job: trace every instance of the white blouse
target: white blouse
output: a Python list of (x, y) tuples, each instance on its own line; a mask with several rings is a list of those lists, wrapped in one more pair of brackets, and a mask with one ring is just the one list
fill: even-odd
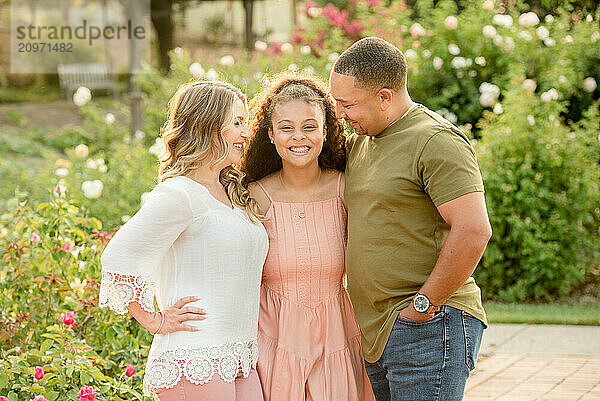
[(183, 376), (194, 384), (205, 384), (217, 372), (224, 381), (232, 382), (240, 369), (246, 378), (251, 368), (256, 366), (259, 292), (263, 264), (268, 250), (268, 236), (262, 224), (253, 224), (243, 210), (236, 207), (232, 209), (212, 196), (206, 187), (186, 177), (181, 176), (168, 179), (156, 186), (150, 193), (139, 211), (114, 235), (101, 256), (102, 272), (99, 305), (108, 307), (119, 314), (127, 313), (126, 305), (135, 300), (148, 312), (155, 311), (154, 298), (160, 309), (170, 306), (182, 297), (197, 296), (201, 300), (185, 305), (200, 307), (206, 311), (206, 320), (183, 322), (201, 329), (197, 332), (180, 331), (164, 335), (155, 335), (150, 349), (144, 380), (144, 395), (154, 396), (154, 389), (174, 387)]

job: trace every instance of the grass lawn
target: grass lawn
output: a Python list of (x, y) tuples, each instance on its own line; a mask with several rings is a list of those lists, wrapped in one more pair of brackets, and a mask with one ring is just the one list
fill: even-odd
[(484, 306), (490, 323), (521, 323), (544, 324), (561, 324), (584, 325), (600, 325), (600, 299), (593, 302), (584, 304), (572, 303), (541, 304), (497, 303), (485, 303)]

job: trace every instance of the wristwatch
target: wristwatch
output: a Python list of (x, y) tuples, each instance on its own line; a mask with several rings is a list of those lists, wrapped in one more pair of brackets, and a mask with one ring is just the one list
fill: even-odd
[(414, 297), (412, 301), (413, 306), (416, 311), (420, 313), (432, 314), (439, 310), (439, 306), (433, 305), (430, 300), (425, 294), (417, 293)]

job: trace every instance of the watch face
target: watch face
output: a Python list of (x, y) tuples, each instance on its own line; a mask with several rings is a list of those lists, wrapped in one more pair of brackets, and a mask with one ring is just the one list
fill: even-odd
[(430, 304), (429, 300), (425, 295), (419, 294), (413, 300), (413, 305), (416, 311), (421, 313), (425, 312), (429, 308)]

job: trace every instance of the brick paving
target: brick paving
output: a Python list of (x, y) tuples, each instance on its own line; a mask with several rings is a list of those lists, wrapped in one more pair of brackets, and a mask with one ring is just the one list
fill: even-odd
[(494, 354), (481, 357), (467, 384), (464, 401), (496, 400), (501, 401), (532, 401), (536, 400), (551, 401), (600, 401), (600, 357), (595, 355), (577, 356), (527, 355)]

